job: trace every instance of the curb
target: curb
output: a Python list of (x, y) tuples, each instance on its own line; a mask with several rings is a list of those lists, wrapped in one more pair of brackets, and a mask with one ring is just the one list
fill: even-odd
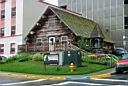
[(39, 76), (29, 75), (15, 74), (0, 74), (0, 76), (6, 76), (20, 78), (33, 79), (39, 79), (52, 80), (66, 80), (66, 76), (59, 76), (61, 77), (57, 76), (50, 76), (52, 77), (48, 76)]
[(56, 80), (60, 81), (65, 80), (70, 80), (68, 81), (73, 80), (94, 80), (103, 78), (107, 78), (111, 77), (111, 74), (110, 73), (97, 75), (93, 76), (83, 76), (79, 77), (65, 76), (39, 76), (37, 75), (33, 76), (35, 75), (31, 75), (17, 74), (12, 74), (14, 73), (10, 74), (12, 73), (8, 73), (6, 74), (0, 74), (0, 76), (6, 76), (20, 78), (33, 79), (39, 79), (52, 80)]
[(111, 74), (109, 73), (105, 74), (104, 74), (93, 76), (91, 76), (91, 79), (98, 79), (103, 78), (107, 78), (111, 77)]
[(105, 74), (103, 74), (92, 76), (83, 76), (79, 78), (74, 78), (70, 76), (67, 76), (66, 80), (94, 80), (103, 78), (107, 78), (111, 77), (111, 74), (109, 73)]

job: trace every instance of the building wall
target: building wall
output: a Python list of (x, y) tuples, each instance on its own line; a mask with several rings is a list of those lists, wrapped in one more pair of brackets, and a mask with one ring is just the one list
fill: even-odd
[(98, 23), (103, 30), (106, 31), (115, 42), (117, 47), (124, 47), (125, 45), (123, 44), (124, 42), (123, 36), (127, 35), (125, 34), (125, 30), (126, 31), (124, 27), (124, 13), (127, 14), (127, 9), (128, 9), (126, 5), (124, 10), (124, 0), (59, 0), (59, 5), (63, 5), (67, 4), (68, 9), (81, 13), (83, 16), (94, 21)]
[[(17, 10), (13, 13), (17, 13), (17, 11), (20, 11), (18, 10), (22, 11), (22, 9), (21, 4), (22, 6), (22, 3), (17, 3), (17, 1), (23, 1), (21, 0), (5, 0), (5, 2), (1, 3), (0, 4), (1, 8), (0, 10), (5, 10), (5, 15), (4, 13), (5, 18), (2, 18), (1, 21), (1, 26), (0, 28), (4, 28), (4, 36), (2, 37), (0, 37), (0, 44), (4, 44), (4, 53), (0, 54), (1, 55), (8, 57), (13, 55), (17, 53), (17, 46), (22, 43), (22, 28), (21, 30), (22, 26), (21, 28), (19, 27), (23, 25), (22, 24), (21, 21), (19, 19), (19, 18), (23, 17), (21, 16), (21, 12), (20, 13), (20, 15), (17, 15), (17, 14), (13, 16), (12, 15), (12, 8), (17, 8), (18, 5), (19, 7), (20, 8), (21, 8), (21, 9), (16, 9)], [(15, 44), (14, 48), (15, 46), (15, 52), (13, 53), (11, 53), (10, 49), (11, 47), (11, 43), (14, 43)], [(12, 26), (16, 27), (15, 29), (15, 33), (12, 37), (11, 32)], [(18, 23), (19, 21), (20, 21), (20, 23)], [(18, 22), (16, 22), (17, 20)]]
[[(18, 45), (21, 45), (22, 43), (21, 39), (22, 41), (22, 36), (20, 34), (19, 36), (11, 37), (5, 37), (3, 41), (3, 39), (0, 39), (0, 44), (4, 44), (4, 53), (2, 54), (0, 54), (1, 56), (5, 56), (8, 57), (16, 54), (18, 50), (17, 49)], [(11, 43), (15, 43), (15, 53), (11, 53), (10, 51), (10, 47)]]
[(10, 29), (11, 25), (11, 10), (12, 2), (11, 1), (13, 0), (9, 0), (5, 2), (5, 27), (4, 25), (5, 29), (4, 27), (5, 31), (5, 36), (10, 36), (11, 28)]
[[(18, 35), (23, 33), (23, 0), (16, 0), (16, 34)], [(21, 41), (22, 41), (22, 40), (21, 39)]]
[[(47, 5), (42, 3), (37, 0), (5, 0), (5, 2), (1, 3), (0, 4), (0, 13), (1, 15), (1, 10), (5, 10), (5, 18), (0, 18), (0, 31), (1, 33), (1, 28), (4, 28), (4, 36), (2, 37), (0, 37), (0, 44), (4, 44), (4, 53), (0, 53), (0, 55), (9, 57), (10, 56), (17, 54), (17, 51), (18, 45), (21, 45), (25, 42), (23, 41), (25, 37), (28, 33), (31, 28), (35, 25), (36, 21), (40, 18), (42, 13), (43, 13), (43, 11)], [(10, 51), (11, 43), (14, 43), (15, 45), (15, 53), (12, 54)], [(11, 36), (11, 27), (13, 26), (17, 27), (15, 29), (15, 35)], [(12, 8), (16, 8), (16, 13), (15, 11), (16, 15), (14, 16), (12, 16)]]

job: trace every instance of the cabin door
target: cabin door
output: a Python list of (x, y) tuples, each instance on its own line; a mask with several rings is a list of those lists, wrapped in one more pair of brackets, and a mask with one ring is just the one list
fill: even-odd
[(49, 51), (54, 51), (55, 49), (55, 37), (49, 37)]

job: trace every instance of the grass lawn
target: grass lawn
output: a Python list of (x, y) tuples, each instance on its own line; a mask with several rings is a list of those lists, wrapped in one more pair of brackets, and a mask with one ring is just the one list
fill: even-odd
[(81, 64), (84, 66), (76, 68), (74, 72), (75, 73), (70, 73), (69, 67), (67, 66), (68, 67), (64, 66), (60, 66), (59, 69), (60, 70), (57, 70), (57, 66), (46, 66), (46, 69), (48, 70), (44, 71), (44, 67), (42, 62), (38, 61), (40, 62), (32, 61), (27, 61), (25, 62), (14, 62), (2, 64), (0, 64), (0, 71), (16, 72), (23, 73), (31, 74), (35, 74), (50, 75), (68, 75), (72, 74), (77, 75), (81, 75), (90, 73), (97, 72), (103, 70), (108, 69), (108, 67), (104, 65), (94, 64), (85, 63), (85, 62)]

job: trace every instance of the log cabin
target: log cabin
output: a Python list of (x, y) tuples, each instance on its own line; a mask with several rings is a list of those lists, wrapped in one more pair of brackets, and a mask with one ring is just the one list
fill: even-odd
[[(58, 51), (75, 50), (79, 49), (79, 43), (81, 39), (81, 36), (87, 42), (85, 46), (88, 46), (92, 48), (104, 48), (111, 49), (114, 47), (114, 43), (112, 39), (100, 28), (98, 24), (91, 20), (85, 18), (81, 15), (76, 13), (59, 7), (53, 6), (48, 6), (46, 10), (42, 14), (39, 20), (38, 20), (25, 38), (24, 41), (25, 41), (23, 45), (19, 45), (18, 49), (20, 53), (21, 51), (38, 52), (49, 52)], [(76, 47), (77, 45), (77, 49)]]

